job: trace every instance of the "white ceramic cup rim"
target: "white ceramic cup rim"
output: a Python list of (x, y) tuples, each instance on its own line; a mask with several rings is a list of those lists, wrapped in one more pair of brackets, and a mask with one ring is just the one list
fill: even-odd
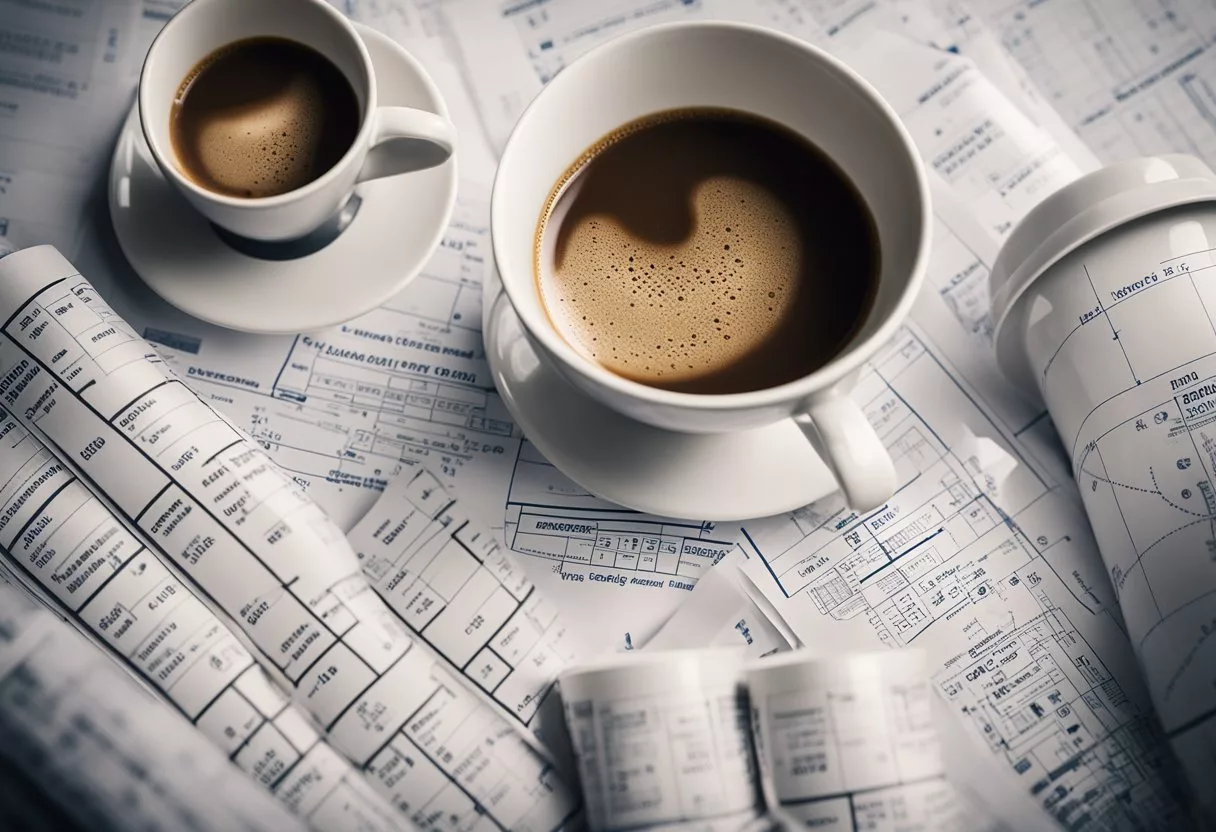
[[(365, 44), (348, 19), (338, 10), (323, 0), (306, 0), (323, 11), (345, 32), (356, 48), (365, 71), (365, 107), (359, 131), (342, 157), (325, 173), (308, 183), (285, 193), (264, 197), (234, 197), (204, 188), (182, 173), (175, 153), (170, 147), (167, 151), (159, 145), (155, 131), (149, 128), (156, 103), (149, 100), (151, 85), (144, 82), (151, 71), (158, 48), (164, 48), (175, 26), (187, 25), (192, 15), (206, 13), (207, 0), (193, 0), (180, 9), (160, 30), (150, 46), (141, 70), (137, 98), (141, 127), (145, 140), (154, 156), (161, 162), (162, 169), (170, 174), (178, 185), (203, 199), (225, 206), (271, 208), (289, 204), (328, 187), (369, 143), (378, 102), (373, 65)], [(227, 45), (219, 43), (210, 47), (208, 53)], [(273, 37), (274, 33), (266, 33), (266, 37)], [(176, 86), (184, 79), (177, 79)]]
[[(829, 53), (794, 36), (753, 24), (723, 21), (694, 21), (654, 25), (618, 37), (586, 53), (550, 81), (548, 87), (573, 82), (573, 71), (591, 60), (599, 59), (628, 44), (673, 29), (718, 29), (768, 37), (798, 49), (842, 77), (886, 117), (910, 161), (920, 195), (922, 223), (914, 263), (898, 301), (888, 313), (885, 321), (864, 339), (848, 343), (842, 352), (818, 369), (794, 381), (756, 391), (724, 394), (706, 394), (677, 392), (650, 386), (617, 375), (579, 353), (565, 340), (548, 319), (542, 304), (522, 303), (520, 284), (513, 280), (502, 280), (503, 287), (526, 331), (561, 362), (620, 395), (656, 404), (705, 410), (736, 410), (776, 405), (788, 401), (798, 401), (833, 386), (863, 365), (882, 345), (891, 339), (912, 310), (928, 260), (932, 229), (932, 214), (928, 182), (914, 141), (890, 104), (858, 73)], [(544, 89), (529, 104), (517, 122), (501, 154), (500, 168), (512, 155), (545, 94)], [(499, 215), (512, 209), (500, 191), (501, 177), (496, 176), (491, 199), (491, 228), (507, 226)], [(498, 249), (508, 244), (492, 234), (492, 246), (497, 262), (507, 262), (507, 256)], [(534, 285), (536, 276), (529, 271), (529, 280)]]

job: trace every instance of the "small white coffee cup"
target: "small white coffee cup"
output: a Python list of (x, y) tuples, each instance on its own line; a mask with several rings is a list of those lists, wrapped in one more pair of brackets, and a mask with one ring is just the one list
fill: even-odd
[[(361, 181), (419, 169), (443, 162), (455, 149), (455, 128), (439, 115), (411, 108), (378, 106), (374, 70), (369, 53), (353, 26), (340, 12), (321, 0), (192, 0), (166, 24), (152, 44), (144, 63), (139, 83), (138, 104), (143, 133), (159, 168), (196, 210), (217, 225), (239, 236), (262, 241), (289, 241), (309, 234), (335, 215)], [(308, 184), (279, 195), (260, 198), (240, 198), (212, 192), (194, 182), (182, 172), (170, 139), (170, 116), (183, 79), (203, 59), (220, 47), (248, 37), (282, 37), (309, 46), (333, 62), (351, 84), (360, 108), (361, 124), (353, 143), (334, 167)], [(420, 141), (437, 147), (441, 152), (415, 153)]]
[[(667, 429), (697, 433), (732, 432), (793, 417), (833, 471), (852, 509), (874, 509), (890, 497), (896, 485), (893, 462), (859, 407), (847, 395), (864, 363), (892, 337), (911, 309), (927, 264), (932, 219), (926, 176), (914, 144), (893, 110), (869, 84), (837, 59), (796, 38), (759, 27), (722, 21), (660, 25), (615, 39), (580, 58), (551, 81), (522, 115), (504, 150), (495, 180), (491, 211), (493, 251), (505, 290), (537, 354), (576, 386), (604, 404), (632, 418)], [(755, 392), (715, 395), (674, 392), (644, 385), (612, 373), (575, 350), (554, 327), (543, 308), (532, 266), (536, 224), (552, 187), (571, 164), (597, 140), (623, 124), (657, 111), (701, 106), (729, 108), (768, 118), (806, 137), (837, 163), (860, 191), (876, 223), (881, 252), (877, 299), (857, 335), (834, 360), (799, 380)]]

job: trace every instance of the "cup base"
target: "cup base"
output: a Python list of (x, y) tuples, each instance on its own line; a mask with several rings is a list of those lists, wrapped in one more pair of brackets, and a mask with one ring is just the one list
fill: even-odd
[(212, 223), (212, 228), (222, 241), (239, 253), (258, 259), (279, 262), (301, 259), (317, 253), (337, 240), (354, 222), (363, 201), (356, 191), (351, 195), (337, 212), (310, 233), (295, 239), (279, 241), (262, 241), (241, 236)]

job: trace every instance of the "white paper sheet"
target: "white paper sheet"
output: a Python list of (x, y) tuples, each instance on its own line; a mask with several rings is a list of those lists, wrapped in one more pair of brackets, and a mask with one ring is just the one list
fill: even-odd
[[(576, 798), (518, 731), (451, 676), (427, 647), (416, 642), (366, 583), (347, 541), (325, 515), (247, 438), (170, 376), (153, 353), (53, 248), (26, 249), (0, 259), (0, 314), (6, 321), (0, 347), (0, 395), (23, 426), (57, 452), (57, 459), (27, 483), (18, 483), (4, 524), (23, 531), (12, 552), (19, 559), (56, 534), (75, 535), (76, 507), (84, 502), (72, 472), (112, 507), (139, 543), (155, 552), (245, 633), (263, 664), (293, 689), (295, 699), (322, 725), (335, 748), (372, 773), (383, 794), (414, 809), (418, 801), (409, 793), (419, 782), (400, 775), (403, 768), (452, 798), (440, 818), (455, 826), (485, 817), (507, 827), (552, 832), (576, 811)], [(68, 571), (63, 589), (92, 596), (144, 551), (127, 547), (106, 557), (68, 547), (67, 565), (48, 556), (40, 566)], [(36, 509), (46, 515), (27, 527)]]
[(695, 588), (653, 637), (634, 647), (650, 651), (665, 651), (709, 647), (741, 647), (748, 658), (759, 658), (790, 649), (792, 637), (782, 632), (780, 619), (772, 620), (749, 594), (741, 569), (746, 556), (742, 549), (736, 548), (699, 579)]
[(1080, 169), (1047, 130), (1031, 122), (970, 60), (925, 46), (895, 33), (876, 31), (839, 47), (838, 54), (873, 84), (897, 112), (913, 138), (928, 169), (939, 176), (980, 225), (996, 239), (1004, 239), (1018, 219), (1045, 196), (1081, 174)]
[(662, 518), (625, 509), (592, 496), (558, 471), (525, 439), (515, 462), (506, 502), (504, 538), (509, 549), (522, 557), (540, 588), (571, 615), (580, 614), (599, 623), (592, 636), (597, 650), (618, 650), (644, 643), (695, 587), (700, 576), (733, 548), (735, 538), (719, 534), (714, 523)]
[(133, 92), (131, 73), (143, 61), (136, 32), (140, 4), (123, 0), (66, 0), (54, 3), (32, 3), (9, 0), (0, 5), (0, 135), (0, 234), (23, 246), (50, 243), (72, 250), (80, 237), (85, 207), (97, 180), (108, 163), (112, 138)]
[(1216, 38), (1216, 14), (1205, 0), (1173, 0), (1149, 4), (1134, 0), (1103, 0), (1099, 2), (1036, 2), (1032, 0), (970, 0), (952, 5), (985, 23), (1062, 117), (1103, 162), (1157, 153), (1188, 152), (1216, 165), (1216, 112), (1212, 92), (1216, 76), (1216, 60), (1210, 50)]
[(192, 832), (294, 832), (305, 827), (252, 783), (199, 734), (48, 611), (36, 607), (14, 587), (0, 579), (0, 759), (17, 768), (28, 783), (82, 829), (121, 832), (188, 830)]

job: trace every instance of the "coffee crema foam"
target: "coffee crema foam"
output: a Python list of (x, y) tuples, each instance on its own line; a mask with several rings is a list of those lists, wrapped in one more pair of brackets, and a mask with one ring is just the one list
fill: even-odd
[(556, 299), (561, 328), (599, 363), (620, 375), (679, 383), (736, 362), (763, 342), (788, 311), (794, 296), (801, 250), (788, 209), (770, 193), (748, 181), (725, 177), (708, 181), (693, 194), (693, 211), (700, 234), (686, 244), (662, 245), (639, 240), (609, 218), (588, 219), (570, 228), (560, 274), (588, 279), (562, 279), (554, 272), (546, 283), (546, 308)]
[[(840, 349), (864, 317), (870, 301), (870, 274), (860, 290), (833, 291), (830, 270), (836, 246), (854, 244), (877, 245), (862, 229), (850, 228), (844, 238), (827, 246), (806, 228), (823, 218), (809, 215), (789, 189), (771, 180), (766, 161), (736, 165), (730, 157), (747, 149), (729, 146), (749, 129), (769, 129), (757, 120), (723, 111), (697, 109), (659, 114), (622, 127), (586, 151), (553, 188), (535, 238), (534, 265), (543, 306), (565, 341), (614, 374), (653, 386), (691, 392), (735, 392), (777, 385), (815, 369)], [(715, 139), (697, 150), (687, 144), (705, 113), (727, 124)], [(811, 283), (810, 277), (829, 277), (822, 287)], [(629, 175), (636, 176), (636, 192), (630, 193)], [(630, 157), (630, 138), (640, 144)], [(815, 151), (801, 139), (803, 153)], [(650, 139), (651, 153), (640, 145)], [(835, 190), (822, 195), (836, 200)]]
[(198, 131), (196, 157), (211, 181), (230, 191), (244, 191), (248, 197), (290, 190), (311, 179), (311, 163), (318, 137), (320, 96), (315, 86), (306, 77), (291, 80), (273, 96), (242, 112), (215, 113)]
[(231, 44), (210, 54), (181, 82), (174, 108), (172, 130), (175, 149), (187, 175), (205, 188), (226, 194), (251, 198), (271, 196), (291, 191), (319, 177), (338, 161), (353, 141), (359, 123), (358, 106), (352, 89), (340, 71), (322, 55), (303, 45), (281, 38), (254, 38)]

